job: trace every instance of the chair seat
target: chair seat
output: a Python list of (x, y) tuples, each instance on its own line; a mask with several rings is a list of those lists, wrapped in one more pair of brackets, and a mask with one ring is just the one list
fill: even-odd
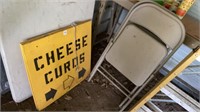
[(115, 43), (108, 52), (106, 56), (106, 60), (110, 63), (120, 72), (126, 77), (133, 83), (137, 86), (141, 86), (147, 79), (150, 75), (165, 57), (167, 54), (167, 48), (162, 44), (156, 40), (133, 24), (128, 24), (130, 25), (127, 25), (119, 36)]

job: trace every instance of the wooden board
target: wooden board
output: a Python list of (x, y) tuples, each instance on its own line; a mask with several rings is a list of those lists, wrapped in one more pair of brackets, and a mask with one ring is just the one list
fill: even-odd
[(82, 81), (88, 76), (90, 72), (91, 54), (91, 21), (89, 21), (73, 27), (67, 28), (57, 32), (49, 33), (45, 35), (31, 39), (21, 43), (21, 48), (25, 66), (33, 96), (36, 107), (39, 110), (41, 110), (52, 103), (74, 87)]

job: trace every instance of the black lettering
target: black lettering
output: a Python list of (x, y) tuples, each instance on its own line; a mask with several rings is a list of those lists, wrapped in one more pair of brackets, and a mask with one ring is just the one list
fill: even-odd
[(74, 53), (73, 52), (70, 46), (71, 44), (72, 46), (72, 42), (70, 42), (70, 43), (66, 45), (67, 55)]
[(62, 66), (60, 64), (59, 69), (59, 74), (57, 68), (55, 68), (55, 74), (56, 78), (60, 78), (58, 77), (62, 76)]
[(82, 45), (83, 47), (87, 46), (86, 40), (87, 36), (87, 35), (83, 37), (82, 38)]
[(34, 63), (36, 71), (40, 70), (40, 69), (44, 68), (44, 64), (42, 64), (39, 68), (38, 61), (40, 59), (42, 59), (42, 56), (38, 56), (40, 57), (34, 59)]
[(70, 61), (69, 61), (65, 63), (64, 64), (64, 73), (67, 73), (67, 71), (70, 71)]
[(84, 57), (85, 53), (81, 53), (83, 54), (80, 54), (80, 64), (84, 62), (85, 60), (85, 55)]
[(54, 53), (55, 52), (51, 51), (51, 53), (50, 57), (48, 53), (46, 53), (47, 64), (50, 65), (50, 61), (51, 59), (54, 64), (55, 60)]
[(72, 59), (72, 66), (73, 68), (77, 67), (78, 63), (78, 57), (76, 57)]
[(80, 39), (77, 39), (75, 42), (76, 46), (76, 50), (79, 50), (81, 46), (80, 43)]
[(62, 55), (62, 51), (59, 51), (63, 49), (63, 46), (59, 48), (57, 48), (57, 57), (59, 61), (60, 59), (64, 58), (64, 55)]
[(49, 81), (48, 76), (49, 75), (53, 72), (50, 71), (49, 72), (45, 74), (45, 80), (46, 84), (47, 84), (53, 81), (53, 77), (52, 79), (51, 77)]

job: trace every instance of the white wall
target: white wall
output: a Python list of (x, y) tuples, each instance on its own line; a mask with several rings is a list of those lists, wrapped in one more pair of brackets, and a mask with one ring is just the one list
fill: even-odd
[(0, 49), (10, 87), (13, 99), (17, 102), (20, 102), (31, 96), (31, 90), (30, 90), (24, 65), (19, 45), (21, 42), (27, 39), (50, 31), (55, 30), (60, 28), (71, 24), (72, 22), (85, 20), (92, 19), (94, 6), (94, 0), (0, 0)]

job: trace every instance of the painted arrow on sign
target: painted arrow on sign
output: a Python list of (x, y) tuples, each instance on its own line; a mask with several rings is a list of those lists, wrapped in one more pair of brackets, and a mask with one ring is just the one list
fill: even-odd
[(54, 97), (56, 93), (58, 91), (52, 88), (51, 89), (51, 90), (45, 94), (46, 100), (47, 101), (54, 98)]
[(74, 77), (73, 77), (69, 75), (68, 74), (68, 78), (67, 79), (63, 81), (63, 85), (64, 89), (69, 88), (70, 88), (73, 83), (74, 79)]
[(81, 71), (79, 71), (78, 77), (79, 75), (79, 79), (84, 76), (84, 75), (86, 71), (85, 67), (84, 69), (83, 67)]

